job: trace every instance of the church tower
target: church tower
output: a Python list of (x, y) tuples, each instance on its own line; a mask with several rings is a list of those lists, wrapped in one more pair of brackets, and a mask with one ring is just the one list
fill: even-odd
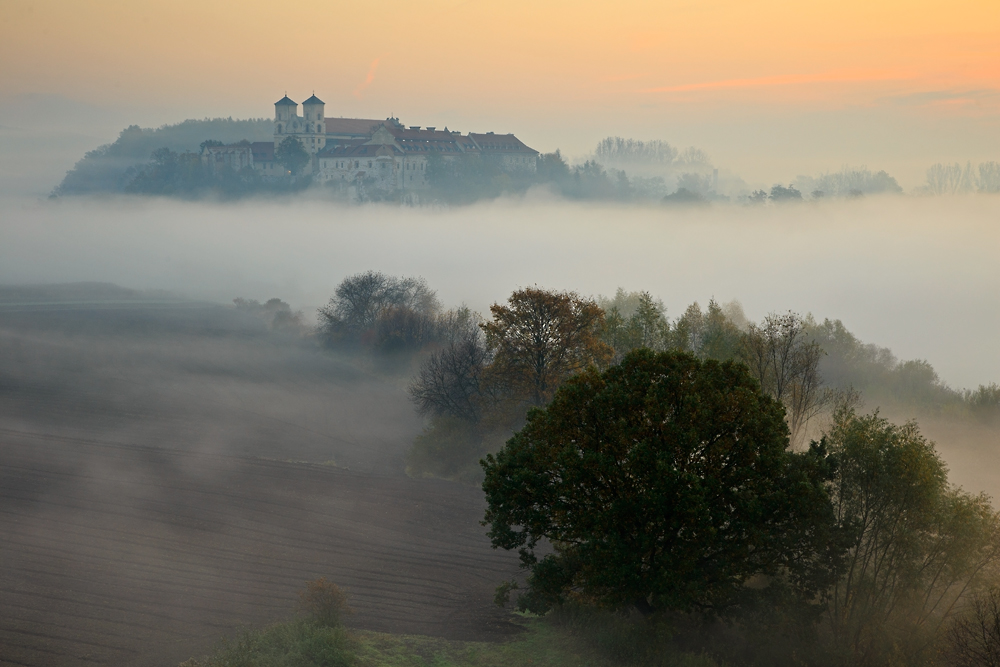
[(305, 127), (305, 135), (302, 139), (305, 147), (309, 152), (315, 154), (324, 148), (326, 143), (325, 118), (325, 103), (314, 94), (303, 102), (304, 123)]
[(294, 125), (298, 117), (297, 113), (298, 105), (286, 95), (283, 98), (275, 103), (274, 136), (275, 149), (288, 134), (293, 134), (295, 129)]

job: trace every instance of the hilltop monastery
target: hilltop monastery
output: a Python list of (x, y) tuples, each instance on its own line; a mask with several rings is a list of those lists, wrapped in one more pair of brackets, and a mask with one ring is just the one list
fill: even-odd
[(448, 161), (466, 154), (477, 154), (497, 161), (503, 170), (536, 170), (538, 153), (511, 134), (475, 133), (462, 134), (447, 128), (405, 126), (396, 118), (381, 120), (326, 117), (324, 102), (314, 95), (302, 103), (302, 116), (298, 112), (298, 104), (286, 95), (275, 104), (273, 141), (205, 147), (201, 158), (213, 169), (223, 166), (236, 170), (251, 167), (265, 175), (283, 176), (287, 171), (275, 159), (275, 150), (288, 136), (297, 138), (312, 158), (304, 171), (317, 181), (333, 185), (363, 183), (385, 190), (417, 190), (427, 187), (427, 166), (430, 156), (437, 155)]

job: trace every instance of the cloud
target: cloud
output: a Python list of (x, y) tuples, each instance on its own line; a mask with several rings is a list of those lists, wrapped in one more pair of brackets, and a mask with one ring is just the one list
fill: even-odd
[(994, 89), (979, 89), (977, 90), (948, 90), (922, 91), (890, 98), (895, 103), (901, 105), (915, 105), (919, 106), (930, 105), (984, 103), (1000, 101), (1000, 90)]
[(360, 99), (364, 91), (373, 82), (380, 58), (375, 58), (371, 64), (365, 80), (354, 90), (353, 95)]
[(779, 75), (762, 77), (724, 80), (644, 89), (640, 92), (650, 93), (667, 92), (685, 92), (707, 90), (750, 88), (836, 82), (861, 82), (911, 79), (909, 74), (897, 71), (875, 70), (855, 70), (853, 71), (837, 71), (818, 74), (790, 75)]

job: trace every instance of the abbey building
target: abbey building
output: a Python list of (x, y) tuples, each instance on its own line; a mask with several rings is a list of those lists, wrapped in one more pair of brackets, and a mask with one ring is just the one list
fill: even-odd
[(331, 118), (326, 115), (324, 102), (314, 95), (302, 103), (302, 115), (298, 110), (299, 105), (287, 96), (275, 103), (273, 141), (208, 147), (203, 158), (214, 166), (224, 164), (233, 168), (251, 166), (264, 175), (284, 175), (286, 168), (275, 160), (275, 151), (289, 136), (297, 139), (309, 155), (309, 162), (303, 171), (320, 183), (349, 185), (363, 183), (367, 186), (387, 190), (417, 190), (427, 187), (428, 164), (436, 160), (453, 160), (472, 154), (495, 161), (504, 171), (536, 170), (538, 153), (511, 134), (479, 133), (462, 134), (447, 128), (404, 126), (396, 117), (383, 120), (343, 118)]

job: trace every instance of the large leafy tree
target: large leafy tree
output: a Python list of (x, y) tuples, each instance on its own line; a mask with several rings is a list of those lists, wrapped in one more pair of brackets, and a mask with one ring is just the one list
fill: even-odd
[(548, 291), (536, 288), (527, 288), (513, 292), (506, 304), (494, 304), (491, 308), (493, 320), (483, 325), (488, 348), (493, 354), (493, 370), (533, 406), (546, 404), (563, 381), (590, 365), (600, 365), (609, 360), (613, 352), (601, 339), (604, 322), (604, 312), (594, 301), (580, 298), (576, 293)]
[(781, 404), (763, 393), (742, 364), (700, 360), (686, 353), (637, 350), (603, 373), (592, 367), (564, 384), (547, 408), (532, 410), (525, 425), (501, 451), (484, 459), (488, 533), (495, 547), (519, 550), (522, 567), (529, 570), (527, 591), (517, 599), (520, 608), (539, 612), (573, 597), (608, 606), (634, 605), (644, 612), (660, 609), (721, 611), (745, 592), (744, 584), (755, 575), (772, 575), (809, 601), (831, 585), (838, 571), (840, 546), (826, 486), (834, 471), (821, 443), (798, 455), (788, 450), (788, 433)]

